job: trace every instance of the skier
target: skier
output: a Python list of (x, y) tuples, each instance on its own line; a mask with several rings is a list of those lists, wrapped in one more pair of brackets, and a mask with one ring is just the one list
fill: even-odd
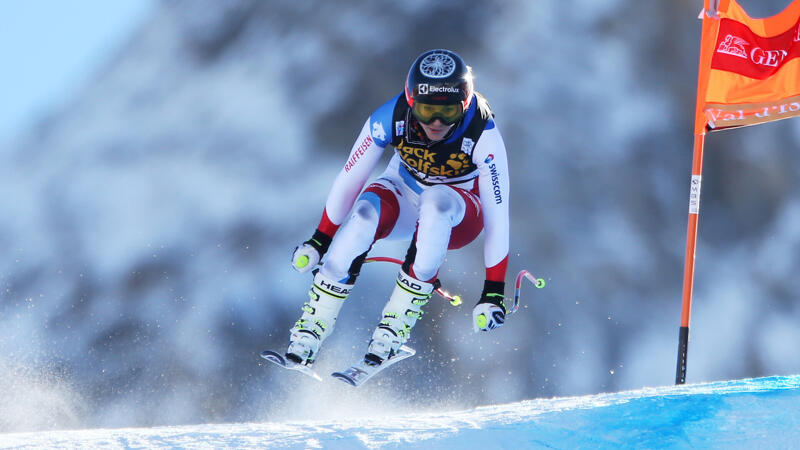
[[(367, 119), (342, 169), (336, 178), (327, 199), (320, 223), (313, 236), (295, 249), (292, 258), (292, 266), (301, 273), (312, 270), (327, 253), (327, 258), (316, 273), (300, 318), (291, 330), (286, 359), (308, 367), (315, 361), (321, 344), (332, 333), (340, 309), (351, 291), (364, 261), (373, 244), (380, 239), (410, 240), (410, 245), (393, 290), (368, 346), (365, 362), (375, 366), (392, 357), (409, 338), (411, 330), (423, 314), (422, 309), (431, 296), (438, 271), (448, 249), (463, 248), (485, 230), (484, 244), (485, 282), (481, 296), (473, 311), (474, 331), (487, 331), (501, 326), (505, 320), (504, 282), (508, 260), (509, 222), (509, 179), (505, 146), (487, 101), (473, 89), (473, 72), (456, 53), (441, 48), (424, 52), (413, 62), (405, 83), (405, 91), (381, 106)], [(364, 185), (388, 145), (394, 146), (394, 154), (384, 172), (362, 192)]]

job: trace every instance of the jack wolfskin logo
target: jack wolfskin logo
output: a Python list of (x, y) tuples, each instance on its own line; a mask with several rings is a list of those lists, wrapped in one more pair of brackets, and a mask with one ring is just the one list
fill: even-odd
[(459, 153), (457, 154), (450, 154), (450, 159), (446, 163), (447, 165), (456, 170), (461, 169), (464, 165), (468, 163), (468, 156), (464, 153)]

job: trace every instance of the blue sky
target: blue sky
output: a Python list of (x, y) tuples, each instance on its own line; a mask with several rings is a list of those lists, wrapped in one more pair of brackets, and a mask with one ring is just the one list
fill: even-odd
[(0, 0), (0, 140), (11, 136), (22, 130), (38, 117), (68, 98), (74, 87), (79, 85), (96, 70), (122, 45), (133, 30), (142, 23), (155, 4), (155, 0), (75, 0), (71, 1), (51, 0)]
[[(0, 0), (0, 141), (25, 129), (34, 120), (68, 98), (72, 90), (102, 66), (103, 62), (117, 49), (155, 6), (156, 0)], [(740, 0), (741, 4), (754, 16), (772, 15), (780, 11), (790, 0), (774, 0), (763, 6), (762, 0)]]

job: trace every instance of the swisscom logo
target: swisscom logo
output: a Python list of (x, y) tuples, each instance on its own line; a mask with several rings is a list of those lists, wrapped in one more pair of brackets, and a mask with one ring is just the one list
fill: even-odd
[(503, 202), (502, 195), (502, 190), (500, 186), (500, 175), (497, 170), (496, 164), (491, 164), (494, 158), (493, 154), (489, 154), (485, 160), (485, 163), (490, 165), (489, 166), (491, 177), (492, 188), (496, 205), (497, 204), (501, 204)]

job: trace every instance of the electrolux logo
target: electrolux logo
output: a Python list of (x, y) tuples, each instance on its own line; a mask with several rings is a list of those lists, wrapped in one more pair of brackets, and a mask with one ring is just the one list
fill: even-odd
[(460, 92), (460, 89), (456, 87), (448, 86), (430, 86), (428, 89), (429, 93), (456, 93), (456, 94)]
[(426, 83), (421, 83), (417, 85), (418, 92), (420, 95), (424, 95), (438, 93), (452, 93), (457, 94), (461, 92), (458, 87), (448, 86), (442, 86), (430, 85)]

